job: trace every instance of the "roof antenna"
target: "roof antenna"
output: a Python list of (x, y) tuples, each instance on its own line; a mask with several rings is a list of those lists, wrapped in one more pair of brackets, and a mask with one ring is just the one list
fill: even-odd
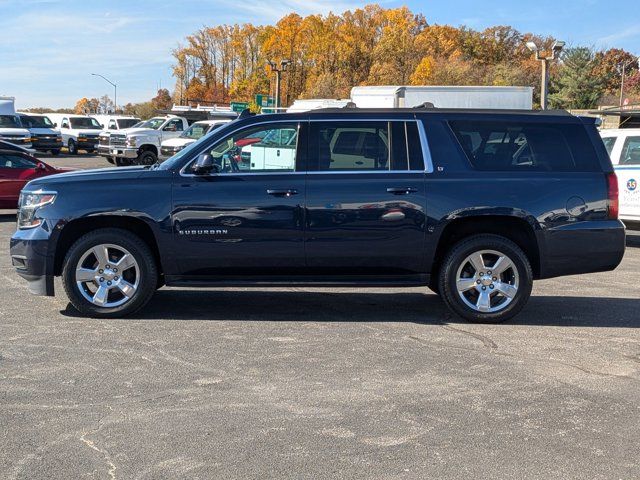
[(432, 109), (436, 108), (434, 104), (431, 102), (425, 102), (423, 103), (415, 106), (412, 108), (419, 109)]

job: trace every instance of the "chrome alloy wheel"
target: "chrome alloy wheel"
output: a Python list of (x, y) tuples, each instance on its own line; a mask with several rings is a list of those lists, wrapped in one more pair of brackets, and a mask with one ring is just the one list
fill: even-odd
[(138, 264), (133, 255), (121, 246), (110, 244), (101, 244), (91, 248), (83, 254), (77, 265), (75, 273), (75, 279), (78, 289), (85, 299), (97, 306), (108, 308), (117, 307), (129, 301), (137, 291), (140, 280), (140, 270)]
[(459, 296), (467, 306), (476, 311), (483, 313), (491, 313), (500, 311), (512, 302), (518, 291), (519, 279), (517, 268), (511, 259), (502, 253), (494, 250), (483, 250), (472, 253), (464, 260), (458, 269), (456, 277), (456, 285)]

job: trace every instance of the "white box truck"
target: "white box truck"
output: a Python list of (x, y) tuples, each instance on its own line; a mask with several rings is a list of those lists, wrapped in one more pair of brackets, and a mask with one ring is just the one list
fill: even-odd
[(432, 103), (435, 108), (515, 109), (528, 110), (532, 109), (533, 87), (505, 86), (358, 86), (351, 89), (351, 100), (359, 108), (409, 108), (419, 106), (425, 103)]

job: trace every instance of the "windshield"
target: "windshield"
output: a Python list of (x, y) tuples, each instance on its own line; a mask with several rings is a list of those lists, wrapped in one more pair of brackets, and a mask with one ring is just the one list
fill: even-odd
[(96, 119), (89, 117), (71, 117), (70, 120), (72, 129), (93, 129), (102, 130), (101, 126)]
[(137, 124), (140, 123), (139, 119), (131, 118), (133, 119), (121, 119), (117, 120), (118, 127), (119, 129), (123, 129), (132, 127)]
[(156, 130), (160, 128), (165, 121), (167, 119), (160, 117), (156, 117), (143, 122), (136, 127), (140, 128), (147, 128)]
[(180, 136), (183, 138), (185, 138), (197, 140), (204, 136), (210, 126), (207, 124), (199, 123), (195, 123)]
[(13, 115), (0, 115), (0, 128), (21, 128), (21, 126), (18, 120), (18, 117)]
[(24, 115), (20, 117), (24, 126), (28, 128), (54, 128), (53, 124), (49, 118), (45, 116), (32, 116)]

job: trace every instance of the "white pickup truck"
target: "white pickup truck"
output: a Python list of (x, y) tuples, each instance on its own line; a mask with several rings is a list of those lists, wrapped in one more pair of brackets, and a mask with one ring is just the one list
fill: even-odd
[[(101, 155), (113, 159), (116, 165), (121, 166), (134, 164), (143, 165), (150, 165), (157, 162), (162, 142), (167, 139), (180, 136), (189, 127), (188, 122), (185, 118), (173, 115), (169, 115), (151, 118), (135, 127), (112, 132), (108, 137), (101, 137), (101, 144), (99, 150)], [(108, 141), (108, 145), (102, 144)]]
[(612, 161), (618, 180), (619, 188), (620, 218), (625, 221), (640, 222), (640, 129), (628, 128), (630, 129), (608, 129), (600, 132), (603, 141)]

